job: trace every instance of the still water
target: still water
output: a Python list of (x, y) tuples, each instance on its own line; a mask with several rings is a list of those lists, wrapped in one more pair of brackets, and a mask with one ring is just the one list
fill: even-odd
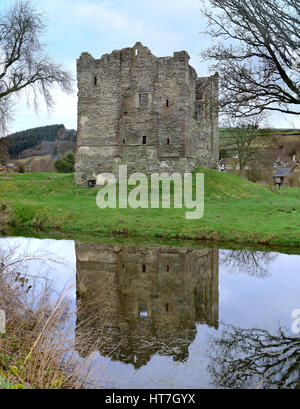
[[(73, 283), (68, 295), (72, 304), (78, 307), (73, 318), (74, 349), (77, 336), (87, 336), (91, 343), (100, 337), (103, 341), (91, 358), (94, 374), (98, 372), (98, 387), (117, 388), (279, 388), (300, 388), (300, 335), (292, 333), (292, 312), (300, 307), (300, 256), (282, 254), (202, 248), (187, 248), (160, 246), (150, 246), (146, 247), (21, 238), (2, 238), (0, 242), (0, 252), (12, 247), (17, 255), (41, 255), (40, 260), (30, 260), (27, 269), (33, 276), (51, 279), (57, 294)], [(80, 322), (89, 322), (83, 328)]]

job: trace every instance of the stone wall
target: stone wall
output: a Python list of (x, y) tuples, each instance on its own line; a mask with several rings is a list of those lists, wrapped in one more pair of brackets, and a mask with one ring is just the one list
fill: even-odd
[(127, 48), (103, 55), (100, 59), (94, 59), (89, 53), (83, 53), (77, 62), (78, 82), (78, 128), (75, 183), (84, 184), (90, 179), (95, 179), (99, 173), (111, 172), (118, 176), (118, 164), (127, 164), (129, 174), (137, 171), (146, 173), (167, 171), (183, 173), (199, 167), (216, 167), (218, 162), (218, 74), (205, 78), (198, 78), (196, 72), (189, 64), (189, 55), (184, 51), (174, 53), (173, 57), (156, 58), (147, 47), (138, 42), (133, 48)]

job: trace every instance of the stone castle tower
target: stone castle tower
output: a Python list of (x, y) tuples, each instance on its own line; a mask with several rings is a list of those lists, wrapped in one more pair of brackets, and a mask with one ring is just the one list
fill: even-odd
[(94, 59), (89, 53), (83, 53), (77, 61), (78, 85), (78, 129), (75, 174), (76, 184), (86, 184), (90, 180), (95, 180), (98, 174), (108, 171), (118, 176), (118, 166), (128, 164), (128, 174), (135, 172), (143, 172), (147, 174), (154, 172), (178, 172), (182, 174), (198, 167), (216, 167), (218, 162), (218, 74), (204, 78), (198, 78), (196, 72), (189, 64), (189, 54), (185, 51), (175, 52), (173, 57), (156, 58), (149, 49), (139, 42), (132, 48), (127, 48), (103, 55), (100, 59)]

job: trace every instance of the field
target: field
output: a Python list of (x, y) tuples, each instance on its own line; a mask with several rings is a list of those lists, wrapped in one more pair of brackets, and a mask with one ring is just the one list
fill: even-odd
[(15, 161), (17, 164), (21, 164), (25, 169), (27, 171), (35, 172), (37, 171), (42, 172), (47, 171), (45, 172), (50, 172), (54, 171), (54, 165), (53, 167), (54, 161), (52, 155), (45, 155), (43, 156), (35, 156), (22, 159)]
[(300, 193), (298, 189), (284, 188), (280, 194), (273, 192), (268, 188), (254, 184), (237, 176), (212, 170), (198, 169), (205, 174), (205, 216), (199, 220), (185, 220), (185, 209), (99, 209), (96, 205), (96, 196), (99, 188), (91, 189), (75, 186), (73, 173), (69, 175), (50, 173), (13, 174), (0, 176), (0, 221), (3, 232), (7, 228), (16, 228), (26, 231), (51, 233), (58, 232), (71, 236), (80, 233), (94, 238), (106, 234), (142, 239), (166, 238), (211, 240), (215, 242), (231, 242), (256, 245), (300, 247)]
[[(258, 134), (262, 137), (261, 140), (262, 142), (266, 136), (270, 140), (274, 139), (282, 141), (282, 143), (287, 144), (291, 144), (296, 143), (300, 141), (300, 129), (261, 129)], [(220, 142), (220, 149), (231, 149), (233, 133), (226, 128), (219, 128)]]

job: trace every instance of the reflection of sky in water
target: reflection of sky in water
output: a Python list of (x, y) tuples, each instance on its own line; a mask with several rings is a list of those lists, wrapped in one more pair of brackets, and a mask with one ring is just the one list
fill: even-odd
[(272, 331), (276, 331), (280, 325), (290, 328), (292, 320), (291, 313), (294, 309), (300, 308), (300, 256), (294, 255), (276, 254), (276, 258), (268, 265), (269, 276), (265, 278), (248, 277), (250, 275), (242, 274), (231, 274), (229, 269), (220, 265), (219, 284), (219, 301), (220, 321), (229, 324), (233, 324), (245, 328), (255, 327), (262, 328)]
[[(76, 270), (76, 259), (74, 242), (64, 240), (60, 241), (48, 239), (40, 240), (40, 239), (16, 237), (17, 238), (4, 238), (0, 239), (0, 249), (6, 252), (10, 249), (14, 249), (14, 257), (24, 256), (32, 256), (37, 259), (26, 262), (26, 269), (28, 274), (51, 279), (54, 288), (57, 292), (61, 293), (70, 283), (74, 283)], [(75, 291), (73, 296), (75, 297)]]
[[(282, 326), (290, 329), (292, 321), (291, 314), (294, 309), (300, 308), (300, 256), (279, 254), (274, 254), (274, 258), (267, 267), (269, 274), (266, 278), (260, 278), (246, 274), (241, 267), (240, 273), (232, 271), (231, 267), (221, 263), (219, 269), (219, 322), (238, 326), (242, 328), (262, 328), (274, 333)], [(135, 371), (133, 366), (101, 357), (98, 353), (94, 362), (98, 368), (99, 362), (103, 372), (102, 379), (107, 380), (107, 386), (126, 388), (205, 388), (210, 387), (209, 378), (207, 373), (208, 355), (207, 347), (209, 335), (216, 335), (218, 331), (205, 325), (197, 324), (197, 334), (195, 339), (189, 347), (189, 356), (186, 362), (175, 362), (172, 357), (155, 355), (146, 365)], [(71, 282), (75, 283), (76, 265), (75, 245), (73, 241), (62, 241), (16, 238), (2, 238), (0, 242), (0, 249), (18, 246), (17, 253), (22, 254), (42, 255), (59, 262), (30, 261), (30, 272), (39, 275), (46, 275), (53, 280), (54, 287), (59, 293)], [(75, 285), (69, 295), (74, 302), (76, 298)], [(220, 255), (228, 254), (228, 251), (220, 250)]]

